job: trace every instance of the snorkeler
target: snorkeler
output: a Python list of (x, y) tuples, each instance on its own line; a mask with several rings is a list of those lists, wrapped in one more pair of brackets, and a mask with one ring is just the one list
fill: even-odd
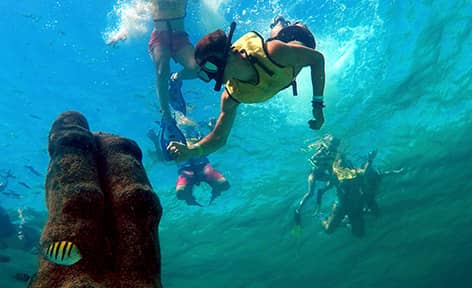
[(369, 152), (366, 163), (360, 168), (354, 168), (352, 164), (341, 154), (339, 154), (333, 164), (333, 172), (336, 177), (336, 184), (338, 201), (333, 204), (330, 214), (327, 218), (322, 220), (322, 226), (327, 233), (332, 233), (342, 223), (346, 216), (351, 229), (352, 234), (358, 237), (364, 236), (365, 232), (365, 227), (364, 216), (365, 212), (371, 212), (375, 215), (378, 215), (378, 206), (375, 198), (378, 192), (379, 184), (382, 176), (402, 173), (403, 169), (382, 172), (373, 168), (372, 163), (377, 154), (376, 150)]
[[(177, 199), (186, 201), (187, 205), (194, 206), (203, 206), (197, 202), (193, 194), (193, 189), (194, 185), (198, 185), (202, 182), (206, 182), (212, 189), (211, 194), (210, 205), (224, 191), (229, 189), (230, 185), (226, 178), (218, 171), (212, 167), (207, 157), (201, 156), (197, 157), (193, 157), (183, 162), (178, 162), (178, 177), (175, 190)], [(202, 136), (199, 129), (198, 124), (185, 117), (176, 117), (177, 121), (173, 121), (172, 127), (165, 129), (162, 128), (162, 122), (160, 131), (156, 134), (152, 129), (148, 131), (147, 136), (151, 139), (160, 158), (168, 159), (170, 156), (166, 148), (168, 143), (172, 140), (182, 143), (195, 142), (199, 140)], [(167, 138), (174, 135), (177, 135), (178, 140)], [(183, 131), (181, 131), (177, 125), (177, 122)], [(172, 132), (167, 134), (167, 132)]]
[[(157, 93), (161, 111), (163, 118), (163, 122), (168, 120), (172, 117), (170, 106), (181, 113), (186, 114), (186, 104), (181, 92), (182, 80), (196, 78), (197, 66), (194, 57), (194, 49), (184, 28), (184, 19), (186, 15), (187, 0), (152, 0), (152, 15), (154, 22), (154, 28), (148, 46), (149, 52), (156, 68), (157, 83)], [(180, 72), (170, 73), (170, 58), (184, 67)], [(123, 31), (110, 40), (106, 44), (113, 44), (118, 41), (127, 39), (126, 31)]]
[(314, 154), (310, 157), (309, 161), (311, 165), (311, 170), (308, 176), (308, 192), (304, 194), (297, 207), (294, 214), (294, 219), (296, 226), (301, 226), (301, 209), (309, 198), (313, 196), (316, 187), (316, 183), (320, 181), (328, 183), (322, 188), (318, 189), (317, 193), (315, 213), (317, 213), (321, 204), (323, 194), (328, 190), (334, 186), (332, 166), (334, 161), (338, 154), (338, 148), (340, 144), (340, 139), (329, 134), (326, 134), (321, 140), (309, 145), (309, 148), (316, 148)]
[(264, 41), (263, 37), (256, 32), (249, 32), (232, 44), (232, 38), (236, 23), (232, 22), (228, 36), (220, 29), (205, 36), (197, 43), (195, 51), (195, 58), (200, 68), (197, 76), (206, 82), (216, 81), (214, 89), (218, 92), (225, 81), (225, 89), (221, 96), (221, 111), (213, 131), (197, 143), (187, 145), (172, 141), (168, 149), (177, 161), (183, 161), (193, 157), (206, 155), (212, 153), (225, 145), (235, 121), (237, 108), (240, 103), (258, 103), (265, 102), (290, 85), (303, 67), (310, 66), (313, 91), (313, 97), (311, 102), (312, 112), (314, 119), (308, 121), (309, 127), (315, 130), (320, 129), (324, 122), (323, 107), (323, 95), (325, 83), (325, 77), (324, 56), (317, 50), (291, 42), (287, 43), (278, 40)]

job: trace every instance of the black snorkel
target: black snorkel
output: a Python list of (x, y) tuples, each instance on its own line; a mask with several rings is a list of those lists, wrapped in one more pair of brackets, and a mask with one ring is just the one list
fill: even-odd
[(220, 91), (221, 89), (222, 84), (224, 75), (225, 67), (227, 63), (228, 54), (229, 54), (231, 47), (231, 43), (234, 31), (236, 27), (236, 22), (234, 21), (230, 23), (230, 28), (223, 53), (222, 64), (215, 78), (216, 84), (215, 82), (214, 90), (216, 91)]

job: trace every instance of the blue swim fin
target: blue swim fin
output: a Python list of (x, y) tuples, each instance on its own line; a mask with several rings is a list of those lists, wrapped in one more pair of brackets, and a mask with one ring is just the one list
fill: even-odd
[(170, 161), (174, 160), (167, 150), (168, 145), (172, 141), (180, 142), (184, 144), (187, 144), (185, 137), (181, 130), (178, 127), (176, 121), (172, 118), (166, 119), (162, 118), (161, 123), (160, 130), (158, 135), (159, 141), (163, 156), (166, 161)]
[(172, 108), (177, 111), (181, 112), (185, 117), (186, 115), (186, 103), (183, 97), (181, 90), (182, 84), (182, 80), (180, 79), (175, 79), (175, 80), (171, 77), (168, 82), (169, 100), (169, 102)]

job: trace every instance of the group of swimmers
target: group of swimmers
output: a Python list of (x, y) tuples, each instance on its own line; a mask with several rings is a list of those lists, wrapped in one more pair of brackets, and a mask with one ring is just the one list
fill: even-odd
[[(311, 70), (312, 98), (310, 105), (313, 118), (307, 121), (310, 129), (319, 130), (324, 122), (324, 109), (325, 64), (323, 54), (316, 50), (315, 38), (307, 26), (299, 22), (292, 23), (281, 16), (276, 16), (271, 24), (270, 38), (266, 39), (252, 30), (233, 42), (233, 34), (236, 26), (235, 22), (231, 23), (228, 34), (219, 29), (206, 35), (193, 47), (185, 30), (184, 23), (188, 0), (153, 0), (152, 16), (154, 21), (154, 27), (149, 44), (149, 52), (156, 68), (156, 88), (162, 115), (160, 131), (157, 133), (151, 130), (148, 135), (165, 160), (174, 160), (178, 162), (179, 174), (176, 186), (177, 198), (185, 201), (189, 205), (202, 205), (196, 201), (192, 191), (194, 185), (206, 181), (212, 188), (212, 197), (210, 203), (219, 195), (230, 187), (229, 183), (223, 175), (212, 167), (206, 155), (214, 152), (226, 144), (236, 117), (237, 106), (242, 103), (260, 103), (268, 100), (285, 88), (292, 87), (293, 93), (297, 95), (296, 77), (303, 68), (309, 66)], [(313, 168), (309, 177), (309, 190), (300, 202), (295, 213), (295, 224), (300, 225), (300, 211), (306, 200), (314, 193), (315, 181), (327, 181), (326, 191), (331, 185), (338, 187), (339, 206), (333, 207), (331, 215), (322, 223), (327, 231), (333, 231), (335, 226), (347, 215), (351, 218), (353, 232), (357, 235), (363, 234), (363, 225), (350, 207), (353, 201), (349, 200), (354, 192), (363, 194), (363, 204), (356, 204), (356, 211), (366, 208), (376, 210), (375, 197), (365, 196), (358, 186), (365, 180), (354, 181), (353, 179), (363, 179), (371, 174), (381, 175), (373, 170), (370, 164), (375, 156), (371, 155), (363, 168), (349, 167), (335, 151), (337, 139), (329, 135), (319, 143), (323, 143), (312, 158)], [(192, 137), (187, 125), (186, 114), (186, 104), (181, 92), (182, 80), (197, 77), (206, 82), (215, 81), (214, 90), (220, 91), (224, 82), (225, 87), (221, 95), (221, 109), (210, 133), (205, 136)], [(170, 73), (170, 58), (184, 67), (180, 72)], [(127, 38), (122, 32), (108, 42), (111, 44)], [(320, 205), (323, 189), (319, 189), (317, 200)]]

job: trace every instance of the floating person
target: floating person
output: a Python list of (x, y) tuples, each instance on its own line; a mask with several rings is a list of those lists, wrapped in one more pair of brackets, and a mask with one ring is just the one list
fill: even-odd
[(326, 134), (321, 140), (309, 145), (310, 149), (316, 149), (313, 155), (310, 157), (309, 162), (311, 166), (311, 170), (308, 176), (308, 190), (299, 202), (294, 214), (295, 229), (298, 229), (301, 224), (301, 211), (307, 200), (313, 196), (314, 194), (317, 182), (326, 182), (325, 187), (318, 189), (317, 193), (315, 213), (316, 213), (321, 205), (322, 194), (334, 186), (333, 178), (334, 176), (332, 168), (333, 163), (337, 156), (340, 143), (340, 139), (330, 134)]
[(380, 179), (384, 175), (392, 175), (401, 173), (403, 169), (381, 172), (372, 167), (372, 163), (377, 154), (375, 150), (370, 152), (364, 165), (360, 168), (354, 168), (352, 164), (340, 153), (333, 164), (333, 173), (335, 174), (337, 182), (336, 184), (338, 201), (333, 204), (331, 211), (328, 217), (322, 220), (322, 226), (327, 233), (333, 233), (346, 217), (347, 218), (352, 234), (358, 237), (364, 236), (365, 232), (365, 226), (364, 215), (366, 211), (371, 211), (374, 215), (378, 215), (378, 206), (375, 197), (377, 195)]
[[(187, 5), (188, 0), (151, 0), (152, 7), (151, 12), (154, 23), (154, 28), (148, 45), (148, 49), (156, 69), (156, 81), (157, 93), (163, 120), (166, 121), (172, 118), (170, 105), (176, 110), (186, 115), (186, 104), (181, 92), (182, 80), (196, 78), (197, 74), (197, 65), (194, 58), (194, 48), (190, 42), (188, 34), (185, 30), (184, 19), (186, 15)], [(119, 41), (127, 39), (128, 30), (120, 30), (107, 41), (107, 44), (114, 44)], [(170, 60), (172, 59), (183, 66), (183, 70), (171, 74), (170, 69)]]
[[(213, 168), (208, 158), (203, 156), (198, 157), (193, 157), (183, 162), (178, 162), (178, 177), (175, 190), (177, 199), (186, 201), (187, 205), (194, 206), (203, 206), (197, 202), (193, 193), (194, 186), (198, 185), (202, 182), (206, 182), (212, 188), (211, 193), (210, 205), (224, 191), (228, 190), (231, 186), (222, 173)], [(184, 132), (181, 132), (177, 125), (164, 129), (162, 126), (158, 134), (151, 129), (147, 134), (153, 143), (158, 154), (162, 154), (161, 158), (168, 159), (170, 156), (166, 148), (171, 141), (176, 141), (166, 137), (166, 131), (173, 131), (173, 135), (179, 135), (181, 143), (194, 142), (198, 141), (202, 136), (199, 125), (187, 118), (183, 117), (178, 117), (178, 121)], [(213, 123), (210, 119), (209, 123)]]
[(197, 44), (195, 50), (195, 58), (200, 68), (198, 77), (207, 82), (215, 80), (215, 90), (219, 91), (224, 81), (226, 82), (224, 91), (221, 96), (221, 111), (213, 131), (196, 143), (185, 144), (173, 141), (168, 148), (171, 155), (178, 161), (184, 161), (193, 157), (200, 157), (214, 152), (226, 144), (236, 117), (237, 108), (240, 103), (260, 103), (266, 101), (291, 84), (303, 67), (311, 66), (311, 79), (313, 88), (312, 109), (313, 119), (309, 120), (308, 124), (311, 129), (319, 130), (324, 122), (323, 107), (324, 107), (323, 96), (325, 81), (324, 56), (317, 50), (291, 42), (287, 43), (278, 40), (264, 41), (263, 37), (256, 32), (249, 32), (232, 44), (232, 38), (236, 24), (232, 22), (227, 36), (222, 30), (217, 30), (203, 37)]

